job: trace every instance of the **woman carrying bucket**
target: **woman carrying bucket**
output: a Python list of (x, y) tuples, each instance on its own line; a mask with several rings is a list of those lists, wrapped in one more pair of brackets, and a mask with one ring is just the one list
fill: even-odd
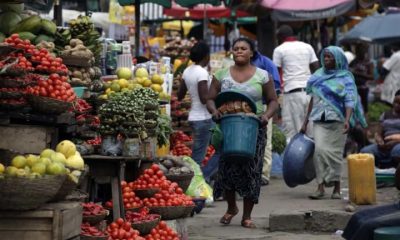
[[(322, 67), (311, 76), (307, 83), (306, 92), (312, 96), (308, 109), (308, 112), (302, 127), (301, 132), (306, 132), (308, 121), (314, 121), (313, 128), (315, 147), (313, 159), (316, 172), (316, 178), (318, 185), (317, 191), (308, 197), (314, 199), (320, 199), (324, 197), (325, 193), (324, 186), (334, 186), (331, 199), (341, 199), (340, 190), (340, 182), (343, 159), (343, 153), (347, 134), (351, 126), (353, 127), (356, 120), (359, 121), (362, 127), (366, 127), (366, 123), (353, 76), (349, 70), (347, 60), (342, 49), (335, 46), (330, 46), (322, 50), (320, 59)], [(342, 132), (337, 130), (342, 128)]]
[[(235, 192), (238, 192), (243, 198), (243, 212), (241, 226), (248, 228), (256, 228), (255, 224), (251, 221), (251, 214), (254, 204), (258, 203), (258, 200), (260, 192), (263, 160), (266, 138), (266, 132), (265, 127), (270, 119), (278, 108), (277, 97), (274, 89), (274, 85), (267, 72), (252, 65), (250, 59), (254, 56), (255, 46), (253, 42), (246, 38), (238, 38), (233, 42), (232, 49), (235, 64), (228, 68), (217, 71), (212, 81), (209, 92), (209, 99), (207, 102), (208, 109), (215, 119), (219, 119), (223, 118), (222, 113), (217, 108), (215, 102), (218, 94), (222, 92), (232, 90), (236, 92), (243, 93), (250, 97), (256, 104), (256, 113), (261, 123), (258, 131), (257, 138), (254, 157), (249, 159), (243, 159), (243, 161), (233, 161), (222, 153), (219, 166), (216, 182), (214, 188), (214, 196), (220, 196), (223, 192), (228, 205), (227, 211), (219, 221), (223, 224), (229, 224), (234, 216), (238, 214), (238, 209), (235, 197)], [(245, 136), (249, 134), (243, 129), (234, 129), (236, 135)], [(264, 113), (263, 106), (263, 98), (268, 106), (268, 111)]]

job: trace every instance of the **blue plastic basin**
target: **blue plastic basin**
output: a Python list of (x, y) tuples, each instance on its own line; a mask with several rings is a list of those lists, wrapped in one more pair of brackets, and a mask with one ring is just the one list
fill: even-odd
[(83, 95), (86, 88), (87, 87), (73, 87), (73, 89), (77, 97), (82, 98)]
[(290, 142), (287, 146), (284, 153), (283, 158), (283, 175), (285, 183), (290, 187), (295, 187), (298, 185), (306, 184), (313, 180), (316, 176), (313, 161), (314, 146), (314, 141), (302, 133), (298, 133), (292, 138)]
[(223, 141), (221, 153), (223, 157), (228, 157), (233, 158), (244, 159), (253, 158), (255, 154), (257, 141), (258, 131), (260, 122), (257, 117), (250, 116), (242, 114), (230, 114), (222, 117), (220, 122), (221, 130), (223, 134)]
[(400, 227), (396, 226), (392, 227), (384, 227), (378, 228), (374, 230), (374, 240), (399, 240), (400, 238)]

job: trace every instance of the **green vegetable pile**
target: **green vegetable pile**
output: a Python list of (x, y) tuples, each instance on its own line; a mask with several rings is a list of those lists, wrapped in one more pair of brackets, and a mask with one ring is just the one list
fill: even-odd
[(368, 112), (367, 114), (369, 122), (378, 122), (381, 115), (385, 112), (389, 110), (390, 110), (390, 106), (389, 106), (384, 103), (379, 102), (375, 102), (371, 104), (370, 104), (368, 108)]
[(272, 152), (275, 152), (281, 154), (285, 150), (286, 144), (286, 137), (276, 124), (273, 124), (272, 141)]
[(100, 133), (104, 135), (109, 135), (122, 134), (127, 137), (131, 137), (146, 136), (152, 129), (155, 133), (158, 123), (159, 108), (158, 99), (158, 94), (149, 88), (138, 88), (132, 91), (127, 91), (112, 95), (108, 102), (102, 105), (99, 110), (101, 124), (100, 129)]

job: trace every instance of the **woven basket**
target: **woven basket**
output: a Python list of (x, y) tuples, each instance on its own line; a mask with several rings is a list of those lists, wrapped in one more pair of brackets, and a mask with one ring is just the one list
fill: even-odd
[(84, 223), (86, 222), (90, 224), (91, 225), (95, 225), (102, 221), (102, 219), (103, 221), (108, 214), (110, 212), (107, 210), (105, 210), (105, 212), (101, 214), (96, 215), (84, 216), (83, 217), (82, 222)]
[(108, 238), (108, 236), (101, 237), (99, 236), (90, 236), (81, 234), (80, 236), (80, 240), (107, 240)]
[(142, 236), (145, 235), (149, 234), (153, 228), (154, 228), (157, 226), (161, 219), (161, 216), (158, 216), (158, 218), (151, 221), (138, 223), (132, 223), (132, 228), (138, 230)]
[(0, 99), (18, 99), (24, 96), (25, 95), (21, 92), (0, 92)]
[(67, 55), (61, 55), (59, 56), (63, 59), (63, 63), (68, 66), (88, 67), (91, 67), (92, 65), (91, 60), (90, 58), (86, 58), (77, 56)]
[(153, 195), (160, 191), (160, 189), (136, 189), (138, 190), (134, 190), (136, 196), (137, 196), (142, 199), (147, 198), (151, 198), (149, 197), (155, 196)]
[(0, 210), (28, 210), (35, 209), (39, 207), (53, 198), (60, 188), (63, 183), (66, 179), (66, 175), (61, 175), (51, 176), (47, 175), (40, 178), (36, 178), (32, 179), (12, 177), (3, 179), (0, 180)]
[(181, 218), (185, 218), (190, 215), (194, 207), (195, 206), (167, 206), (165, 207), (150, 207), (150, 213), (152, 213), (161, 215), (161, 219), (164, 220), (172, 220)]
[(65, 199), (78, 185), (77, 183), (73, 181), (68, 177), (67, 178), (61, 186), (57, 193), (51, 201), (53, 202), (57, 202)]
[(72, 105), (71, 103), (62, 101), (55, 99), (45, 97), (30, 95), (28, 99), (31, 104), (32, 108), (37, 111), (43, 113), (55, 114), (59, 114), (64, 112), (68, 110)]
[(27, 85), (26, 82), (19, 80), (11, 78), (8, 78), (0, 77), (0, 87), (3, 88), (18, 88), (25, 87)]
[(28, 104), (27, 103), (15, 104), (4, 103), (0, 103), (0, 110), (16, 110), (21, 109), (28, 106)]
[(181, 175), (175, 175), (167, 174), (165, 175), (167, 179), (178, 184), (181, 189), (182, 187), (183, 192), (187, 192), (186, 191), (190, 185), (192, 179), (194, 175), (192, 172), (191, 174)]

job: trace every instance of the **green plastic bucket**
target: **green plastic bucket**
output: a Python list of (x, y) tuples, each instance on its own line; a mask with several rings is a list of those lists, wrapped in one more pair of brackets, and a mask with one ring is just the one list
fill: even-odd
[(251, 159), (255, 156), (257, 140), (259, 126), (260, 122), (257, 117), (240, 114), (230, 114), (222, 117), (220, 123), (221, 130), (223, 134), (223, 141), (221, 153), (223, 157), (234, 159)]
[(393, 227), (386, 227), (378, 228), (374, 230), (374, 240), (399, 240), (400, 238), (400, 227), (395, 226)]

